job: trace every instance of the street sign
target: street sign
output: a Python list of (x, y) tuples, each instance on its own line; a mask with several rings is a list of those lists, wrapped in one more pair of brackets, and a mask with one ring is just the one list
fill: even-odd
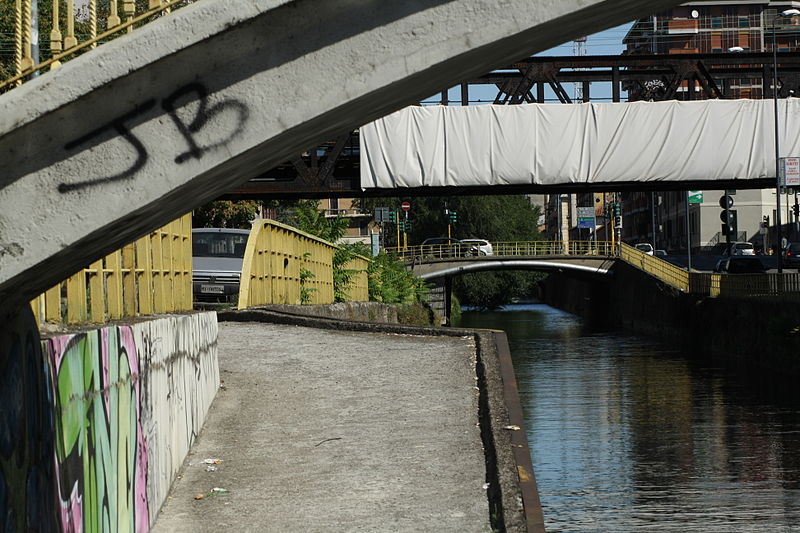
[(386, 207), (376, 207), (374, 213), (374, 217), (376, 222), (380, 223), (387, 222), (394, 222), (390, 216), (390, 212), (391, 214), (390, 208)]
[(800, 157), (785, 157), (779, 159), (780, 181), (783, 187), (791, 187), (800, 186)]
[(595, 212), (595, 207), (577, 207), (578, 224), (578, 228), (588, 228), (593, 229), (596, 227)]
[(703, 191), (688, 191), (689, 196), (688, 197), (688, 203), (693, 204), (703, 204)]
[(407, 212), (408, 211), (411, 209), (411, 205), (409, 202), (405, 201), (401, 203), (401, 208), (402, 210)]

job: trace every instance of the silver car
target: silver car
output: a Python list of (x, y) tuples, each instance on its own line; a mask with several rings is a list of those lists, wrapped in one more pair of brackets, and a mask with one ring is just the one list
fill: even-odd
[(196, 304), (224, 305), (237, 302), (244, 254), (250, 230), (222, 228), (200, 228), (192, 230), (193, 299)]
[(493, 247), (491, 243), (487, 240), (483, 239), (462, 239), (461, 242), (470, 245), (470, 251), (472, 255), (479, 256), (489, 256), (493, 255)]

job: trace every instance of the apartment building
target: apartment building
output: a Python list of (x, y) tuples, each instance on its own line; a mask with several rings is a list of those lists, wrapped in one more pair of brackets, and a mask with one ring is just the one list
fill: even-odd
[[(800, 9), (800, 1), (733, 0), (726, 2), (711, 0), (699, 0), (684, 3), (672, 9), (637, 20), (624, 38), (627, 54), (654, 54), (772, 52), (773, 39), (778, 52), (800, 50), (800, 16), (781, 16), (788, 9)], [(690, 241), (693, 251), (718, 251), (727, 238), (722, 231), (720, 199), (726, 192), (721, 190), (693, 191), (692, 203), (687, 202), (687, 191), (647, 193), (626, 193), (622, 195), (623, 215), (623, 239), (629, 242), (652, 242), (655, 247), (684, 252)], [(761, 224), (765, 219), (774, 224), (778, 202), (775, 189), (731, 191), (737, 216), (737, 231), (730, 239), (751, 241), (760, 249), (778, 245), (768, 235), (778, 235), (774, 226), (766, 236), (762, 233)], [(726, 93), (742, 98), (762, 98), (764, 94), (761, 78), (751, 78), (719, 80), (720, 86), (725, 83)], [(796, 192), (781, 195), (781, 218), (784, 223), (783, 234), (795, 240), (800, 237), (793, 234), (799, 223), (794, 206), (797, 202)], [(627, 87), (629, 100), (653, 99), (659, 89), (658, 79), (651, 84)], [(700, 84), (684, 82), (676, 93), (676, 98), (684, 100), (701, 98)]]

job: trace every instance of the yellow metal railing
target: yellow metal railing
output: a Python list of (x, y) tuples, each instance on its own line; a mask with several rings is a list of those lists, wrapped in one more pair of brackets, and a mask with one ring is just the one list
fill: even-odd
[[(338, 247), (324, 240), (273, 220), (264, 219), (255, 222), (249, 236), (244, 257), (238, 305), (239, 309), (268, 304), (325, 304), (334, 302), (333, 271), (333, 255)], [(347, 292), (350, 301), (368, 301), (367, 278), (366, 272), (368, 263), (366, 258), (358, 257), (345, 267), (362, 271), (355, 274)]]
[(619, 246), (619, 257), (626, 262), (685, 292), (689, 291), (690, 285), (690, 277), (689, 272), (679, 267), (659, 258), (650, 255), (626, 244), (622, 243)]
[[(523, 241), (519, 242), (492, 242), (493, 256), (516, 257), (566, 255), (588, 255), (611, 256), (615, 255), (614, 246), (611, 242), (605, 242), (571, 241), (567, 242), (557, 241)], [(475, 244), (453, 242), (453, 244), (422, 245), (403, 247), (387, 247), (386, 251), (406, 260), (427, 260), (476, 257), (479, 253)]]
[(368, 270), (370, 260), (361, 256), (357, 256), (353, 259), (344, 265), (346, 270), (354, 271), (347, 290), (346, 291), (348, 301), (369, 301)]
[(47, 291), (32, 301), (31, 306), (40, 324), (45, 322), (62, 324), (99, 323), (121, 318), (188, 310), (192, 310), (191, 239), (191, 213), (180, 218), (95, 262)]
[[(133, 28), (170, 11), (193, 2), (195, 0), (149, 0), (145, 10), (141, 2), (133, 0), (110, 0), (107, 5), (109, 11), (103, 14), (102, 20), (98, 17), (97, 0), (88, 0), (83, 10), (76, 6), (74, 0), (52, 0), (52, 10), (41, 9), (50, 2), (39, 1), (40, 13), (47, 12), (47, 17), (39, 16), (39, 28), (41, 36), (49, 34), (50, 57), (35, 65), (32, 53), (32, 21), (31, 0), (15, 0), (14, 73), (10, 79), (0, 80), (0, 91), (20, 85), (33, 73), (47, 69), (54, 69), (78, 53), (95, 47), (114, 38), (123, 32), (131, 32)], [(105, 26), (108, 30), (97, 34), (99, 24)], [(62, 33), (62, 21), (66, 24)], [(137, 14), (137, 5), (142, 6)], [(66, 7), (66, 12), (61, 12), (62, 7)], [(79, 43), (79, 37), (85, 39)]]

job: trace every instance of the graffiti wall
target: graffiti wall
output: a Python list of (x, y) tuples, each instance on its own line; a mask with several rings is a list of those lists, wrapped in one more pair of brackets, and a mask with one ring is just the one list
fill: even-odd
[(219, 384), (216, 349), (217, 326), (215, 313), (169, 316), (126, 326), (111, 326), (81, 333), (55, 337), (39, 342), (33, 319), (3, 333), (0, 357), (0, 406), (0, 531), (109, 532), (144, 532), (148, 531), (192, 442), (199, 431)]

